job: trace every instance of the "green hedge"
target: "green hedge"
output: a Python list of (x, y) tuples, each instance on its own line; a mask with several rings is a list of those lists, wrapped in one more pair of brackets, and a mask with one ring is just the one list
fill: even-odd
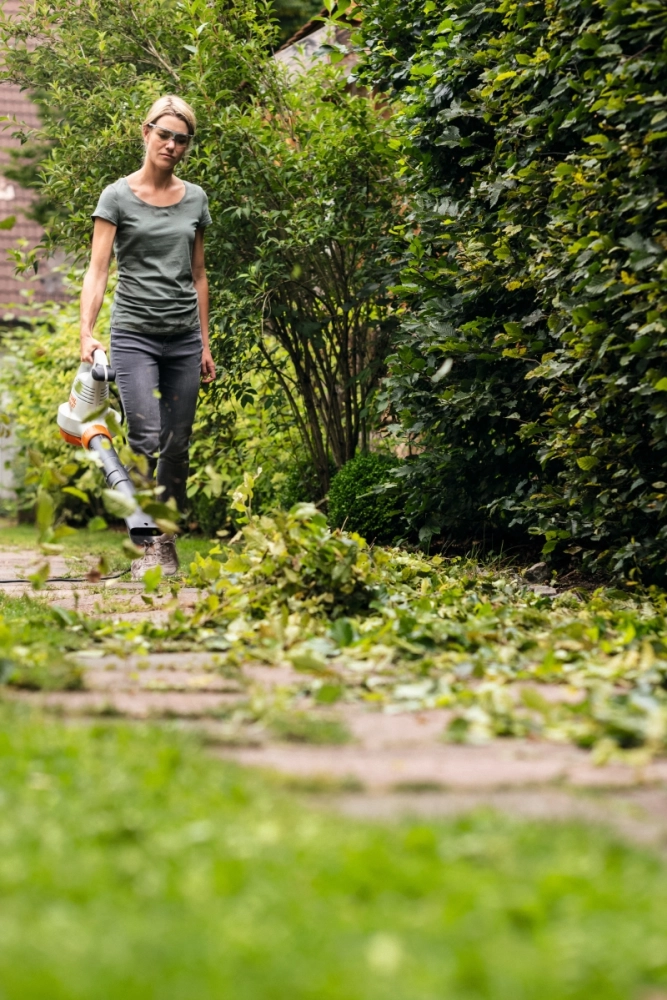
[[(385, 398), (424, 450), (408, 465), (408, 515), (416, 526), (434, 533), (473, 516), (540, 534), (547, 554), (561, 549), (626, 574), (641, 566), (661, 576), (667, 551), (666, 503), (667, 413), (666, 309), (667, 300), (667, 7), (658, 0), (552, 0), (541, 2), (452, 0), (445, 8), (427, 0), (365, 0), (363, 81), (401, 97), (401, 167), (414, 199), (401, 227), (402, 291), (414, 311), (392, 360)], [(454, 361), (450, 372), (434, 379), (446, 357)]]
[(374, 489), (392, 481), (391, 472), (397, 465), (397, 460), (389, 455), (370, 453), (360, 453), (337, 473), (331, 485), (328, 496), (328, 511), (330, 524), (360, 534), (370, 542), (389, 543), (405, 532), (403, 521), (397, 508), (397, 492), (394, 488), (386, 492), (374, 493)]

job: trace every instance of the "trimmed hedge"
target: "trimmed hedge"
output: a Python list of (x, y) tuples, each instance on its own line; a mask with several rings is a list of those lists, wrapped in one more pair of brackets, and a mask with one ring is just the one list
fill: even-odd
[[(407, 467), (408, 517), (427, 533), (456, 528), (457, 520), (487, 519), (542, 535), (545, 554), (561, 550), (628, 575), (640, 567), (662, 577), (667, 547), (667, 361), (666, 356), (667, 256), (667, 7), (659, 0), (492, 0), (488, 4), (456, 0), (444, 6), (421, 0), (364, 0), (364, 42), (369, 52), (360, 74), (366, 83), (401, 96), (402, 169), (414, 195), (414, 212), (404, 218), (402, 294), (413, 303), (413, 315), (391, 360), (385, 399), (424, 449)], [(450, 372), (434, 377), (447, 357), (454, 361)]]
[(359, 453), (337, 473), (330, 487), (328, 498), (328, 511), (330, 524), (359, 534), (370, 542), (389, 543), (405, 532), (403, 519), (397, 509), (396, 491), (373, 493), (374, 489), (391, 480), (391, 471), (399, 464), (393, 456), (374, 453)]

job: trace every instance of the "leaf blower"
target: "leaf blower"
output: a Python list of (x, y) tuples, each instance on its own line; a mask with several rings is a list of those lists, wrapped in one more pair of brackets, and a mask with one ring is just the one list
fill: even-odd
[(61, 436), (69, 443), (86, 449), (96, 454), (104, 472), (109, 488), (132, 500), (135, 509), (124, 517), (131, 540), (136, 544), (146, 543), (150, 537), (161, 535), (161, 530), (149, 515), (140, 508), (135, 498), (135, 488), (112, 443), (112, 435), (107, 424), (107, 416), (111, 415), (120, 423), (120, 415), (110, 407), (108, 383), (115, 381), (115, 371), (109, 367), (105, 352), (99, 349), (94, 352), (94, 363), (82, 362), (77, 372), (68, 401), (59, 406), (57, 420)]

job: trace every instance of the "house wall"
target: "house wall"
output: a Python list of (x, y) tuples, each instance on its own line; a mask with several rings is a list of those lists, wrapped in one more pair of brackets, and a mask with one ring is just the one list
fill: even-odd
[[(44, 231), (39, 224), (26, 216), (34, 197), (34, 192), (24, 189), (0, 175), (0, 221), (15, 215), (16, 221), (11, 230), (0, 230), (0, 370), (10, 362), (2, 344), (2, 331), (25, 319), (26, 296), (21, 294), (28, 288), (33, 291), (33, 301), (37, 303), (65, 298), (60, 275), (53, 268), (55, 262), (41, 264), (38, 275), (27, 280), (17, 278), (14, 272), (14, 263), (7, 252), (17, 246), (17, 240), (25, 240), (29, 249), (39, 243)], [(37, 127), (39, 123), (38, 111), (27, 93), (21, 91), (17, 85), (0, 82), (0, 116), (15, 117), (30, 127)], [(3, 436), (6, 428), (0, 423), (0, 514), (9, 508), (14, 497), (12, 470), (15, 459), (15, 446), (10, 426), (8, 436)], [(10, 161), (9, 150), (20, 148), (20, 141), (12, 137), (12, 125), (3, 130), (0, 123), (0, 164)], [(20, 0), (3, 0), (4, 11), (11, 16), (19, 10)], [(6, 401), (0, 397), (0, 414)]]
[[(16, 223), (11, 230), (0, 230), (0, 324), (15, 321), (20, 318), (20, 310), (10, 308), (26, 299), (20, 293), (28, 285), (34, 292), (34, 301), (41, 302), (63, 297), (62, 284), (59, 275), (47, 264), (41, 266), (37, 278), (29, 282), (18, 280), (14, 273), (14, 263), (8, 256), (7, 250), (16, 247), (18, 239), (26, 240), (28, 247), (33, 247), (40, 241), (43, 231), (38, 223), (25, 216), (34, 197), (34, 193), (0, 176), (0, 222), (10, 216), (16, 216)], [(21, 91), (17, 85), (0, 82), (0, 115), (18, 119), (31, 127), (37, 127), (39, 123), (38, 113), (28, 94)], [(12, 137), (12, 125), (0, 132), (0, 164), (9, 162), (8, 150), (20, 148), (20, 141)], [(20, 0), (3, 0), (4, 11), (11, 16), (19, 10)]]

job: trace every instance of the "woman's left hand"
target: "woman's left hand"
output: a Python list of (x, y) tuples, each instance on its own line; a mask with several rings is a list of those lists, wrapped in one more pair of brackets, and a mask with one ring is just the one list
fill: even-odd
[(204, 349), (202, 354), (201, 365), (201, 379), (203, 383), (209, 383), (215, 380), (216, 376), (216, 368), (210, 350)]

